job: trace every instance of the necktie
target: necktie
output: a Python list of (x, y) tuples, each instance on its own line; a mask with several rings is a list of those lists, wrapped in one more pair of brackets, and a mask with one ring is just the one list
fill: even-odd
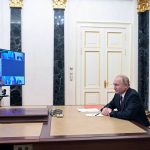
[(121, 111), (123, 108), (123, 98), (124, 97), (120, 96), (120, 101)]

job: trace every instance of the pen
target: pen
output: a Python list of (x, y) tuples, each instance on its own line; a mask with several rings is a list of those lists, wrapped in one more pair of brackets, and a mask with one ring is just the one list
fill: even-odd
[(102, 113), (100, 112), (102, 111), (98, 112), (98, 113), (94, 115), (97, 116)]

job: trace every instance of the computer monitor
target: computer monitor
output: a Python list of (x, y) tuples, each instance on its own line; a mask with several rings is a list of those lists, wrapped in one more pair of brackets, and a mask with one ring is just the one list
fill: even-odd
[(0, 49), (0, 86), (7, 86), (20, 85), (24, 85), (25, 83), (25, 54), (22, 52), (8, 50), (2, 49)]

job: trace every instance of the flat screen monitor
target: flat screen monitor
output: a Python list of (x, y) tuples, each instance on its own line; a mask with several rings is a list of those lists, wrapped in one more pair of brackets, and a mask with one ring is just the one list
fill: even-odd
[(0, 86), (23, 85), (25, 84), (25, 54), (22, 52), (8, 50), (0, 49)]

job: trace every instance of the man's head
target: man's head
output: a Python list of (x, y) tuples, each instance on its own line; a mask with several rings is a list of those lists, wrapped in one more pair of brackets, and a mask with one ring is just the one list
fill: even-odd
[(119, 75), (117, 76), (116, 76), (113, 83), (115, 92), (119, 94), (124, 94), (122, 93), (126, 92), (130, 85), (129, 82), (129, 78), (127, 76), (123, 75)]

